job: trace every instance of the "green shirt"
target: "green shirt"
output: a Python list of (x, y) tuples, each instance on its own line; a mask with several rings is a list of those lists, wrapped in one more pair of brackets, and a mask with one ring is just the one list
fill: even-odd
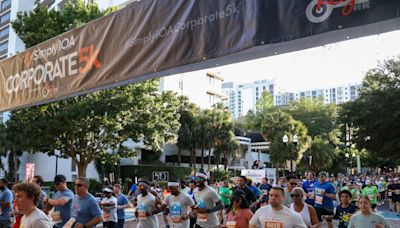
[(228, 197), (226, 195), (230, 196), (231, 194), (231, 190), (230, 192), (229, 188), (219, 187), (219, 191), (218, 193), (224, 206), (228, 206), (230, 205), (230, 201)]
[(378, 200), (377, 202), (377, 197), (379, 193), (377, 187), (375, 186), (366, 186), (363, 190), (363, 192), (364, 196), (368, 197), (370, 200), (372, 205), (373, 204), (377, 204)]
[(357, 189), (354, 189), (354, 188), (350, 190), (350, 192), (352, 195), (351, 201), (353, 202), (357, 202), (360, 196), (361, 198), (362, 194), (361, 190)]
[(374, 226), (380, 224), (384, 225), (385, 228), (389, 228), (388, 224), (382, 216), (375, 213), (372, 213), (368, 215), (363, 215), (360, 211), (352, 216), (349, 223), (348, 228), (365, 228), (376, 227)]

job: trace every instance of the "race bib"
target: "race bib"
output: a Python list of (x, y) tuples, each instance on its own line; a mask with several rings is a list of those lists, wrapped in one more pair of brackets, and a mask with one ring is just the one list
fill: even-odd
[(182, 221), (181, 212), (181, 208), (180, 204), (174, 204), (171, 208), (171, 219), (173, 223), (182, 223), (183, 219)]
[(62, 222), (61, 215), (60, 217), (60, 212), (58, 211), (56, 211), (50, 214), (50, 215), (53, 221), (53, 224), (57, 224)]
[(400, 189), (396, 189), (395, 192), (395, 194), (400, 195)]
[(323, 197), (319, 195), (316, 195), (315, 199), (315, 203), (321, 205), (323, 204)]
[(373, 195), (368, 195), (368, 197), (370, 201), (374, 201), (375, 200), (375, 196)]
[(138, 219), (141, 220), (145, 220), (147, 219), (146, 212), (146, 207), (143, 205), (139, 205), (138, 210)]
[(283, 228), (283, 223), (282, 221), (266, 220), (265, 223), (264, 228)]
[(236, 221), (227, 221), (226, 226), (226, 228), (236, 228)]
[(392, 196), (392, 192), (388, 192), (388, 196)]
[(70, 218), (67, 222), (63, 227), (64, 228), (72, 228), (74, 224), (76, 221), (76, 219), (74, 218)]
[(208, 217), (206, 213), (198, 213), (197, 216), (198, 221), (201, 222), (206, 222), (208, 219)]
[(310, 199), (314, 199), (315, 197), (315, 192), (313, 191), (309, 192), (312, 193), (310, 195)]
[(111, 215), (110, 217), (110, 213), (104, 211), (103, 214), (103, 218), (106, 219), (110, 219)]

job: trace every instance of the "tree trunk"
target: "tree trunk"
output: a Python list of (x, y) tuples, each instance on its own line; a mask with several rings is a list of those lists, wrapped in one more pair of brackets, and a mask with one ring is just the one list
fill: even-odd
[(201, 171), (205, 170), (204, 169), (204, 147), (203, 145), (201, 152)]
[(211, 149), (212, 151), (211, 147), (209, 150), (208, 157), (208, 171), (210, 171), (211, 161)]
[(178, 166), (180, 166), (181, 162), (181, 147), (178, 147)]
[(17, 155), (15, 151), (14, 153), (12, 153), (14, 164), (14, 169), (13, 173), (14, 175), (13, 179), (15, 183), (16, 180), (16, 176), (18, 172), (19, 162), (18, 156)]
[(225, 156), (224, 163), (224, 170), (226, 171), (227, 170), (228, 162), (228, 155), (227, 151), (224, 151), (224, 158)]
[(195, 168), (196, 164), (196, 150), (194, 146), (192, 149), (192, 160), (191, 158), (192, 164), (192, 168)]
[(86, 171), (88, 164), (86, 163), (79, 163), (81, 162), (77, 163), (78, 169), (78, 177), (86, 177)]

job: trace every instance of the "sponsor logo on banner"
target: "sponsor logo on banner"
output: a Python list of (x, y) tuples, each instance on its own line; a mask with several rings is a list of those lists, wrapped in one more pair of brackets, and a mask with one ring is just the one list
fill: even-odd
[(306, 9), (306, 16), (309, 21), (313, 23), (321, 23), (327, 20), (331, 15), (334, 9), (342, 9), (343, 16), (349, 16), (352, 12), (357, 11), (364, 10), (370, 8), (370, 0), (312, 0), (308, 5)]

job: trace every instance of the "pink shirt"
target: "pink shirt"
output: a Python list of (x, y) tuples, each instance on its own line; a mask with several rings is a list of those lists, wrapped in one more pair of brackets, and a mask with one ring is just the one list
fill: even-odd
[(236, 221), (236, 227), (239, 228), (248, 228), (249, 226), (249, 222), (251, 219), (253, 215), (253, 214), (248, 208), (246, 209), (240, 209), (239, 212), (234, 215), (233, 214), (232, 210), (228, 213), (228, 217), (227, 221)]

